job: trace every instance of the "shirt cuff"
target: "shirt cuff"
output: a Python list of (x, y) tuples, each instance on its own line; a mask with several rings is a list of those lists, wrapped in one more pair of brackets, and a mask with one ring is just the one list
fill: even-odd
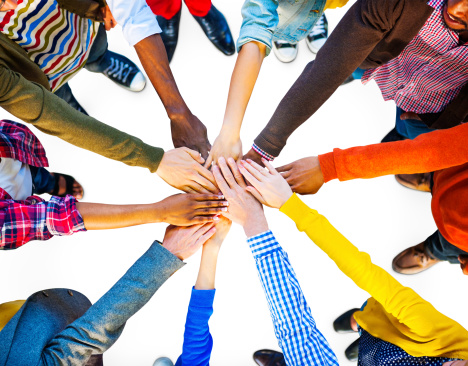
[(197, 307), (204, 307), (211, 308), (213, 305), (216, 289), (206, 290), (199, 290), (194, 288), (196, 287), (193, 287), (189, 306), (192, 307), (192, 306)]
[(251, 148), (265, 159), (269, 161), (273, 161), (275, 157), (269, 154), (265, 151), (263, 150), (254, 143)]
[(252, 252), (252, 253), (256, 259), (262, 257), (267, 256), (273, 252), (281, 249), (281, 247), (277, 241), (271, 230), (267, 230), (269, 231), (264, 232), (252, 237), (248, 238), (247, 241)]
[(319, 161), (321, 170), (324, 178), (325, 183), (338, 178), (334, 159), (334, 152), (331, 152), (321, 155), (318, 156)]
[(68, 195), (65, 197), (61, 197), (53, 196), (47, 204), (46, 221), (47, 228), (52, 235), (64, 236), (73, 234), (80, 231), (86, 231), (83, 220), (76, 206), (76, 200), (72, 195)]

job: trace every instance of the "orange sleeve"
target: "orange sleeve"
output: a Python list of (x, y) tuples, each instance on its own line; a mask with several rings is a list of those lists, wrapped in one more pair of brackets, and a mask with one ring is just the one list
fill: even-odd
[(468, 162), (468, 150), (467, 146), (468, 128), (468, 123), (448, 129), (438, 130), (420, 135), (415, 139), (350, 148), (345, 150), (335, 149), (330, 153), (318, 156), (325, 182), (337, 178), (342, 181), (360, 178), (372, 178), (392, 174), (407, 174), (429, 172), (463, 164)]

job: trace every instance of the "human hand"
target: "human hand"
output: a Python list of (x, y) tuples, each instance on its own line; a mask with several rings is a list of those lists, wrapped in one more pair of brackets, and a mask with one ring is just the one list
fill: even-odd
[(403, 120), (417, 120), (422, 121), (422, 120), (419, 116), (419, 115), (413, 112), (405, 112), (400, 115), (400, 119)]
[(157, 173), (163, 180), (172, 186), (188, 193), (218, 193), (219, 191), (215, 185), (215, 181), (212, 173), (202, 166), (204, 159), (200, 156), (198, 152), (182, 147), (165, 152), (158, 168)]
[(191, 256), (209, 239), (215, 234), (216, 230), (213, 223), (206, 224), (199, 224), (186, 227), (181, 227), (170, 225), (167, 227), (162, 246), (180, 259), (183, 260)]
[(324, 183), (324, 178), (317, 155), (312, 157), (304, 158), (278, 168), (277, 170), (288, 183), (293, 191), (302, 195), (309, 194), (315, 194), (321, 188)]
[(268, 170), (268, 171), (250, 159), (247, 162), (243, 160), (239, 162), (239, 169), (241, 173), (250, 183), (254, 187), (247, 187), (247, 190), (261, 202), (271, 207), (279, 208), (290, 198), (293, 193), (287, 182), (285, 180), (266, 159), (261, 159)]
[(210, 153), (206, 162), (204, 166), (207, 168), (211, 168), (212, 162), (216, 163), (220, 157), (224, 157), (225, 159), (232, 158), (237, 161), (242, 157), (242, 143), (238, 135), (222, 131), (216, 139), (211, 149)]
[(159, 222), (165, 222), (173, 225), (182, 226), (187, 226), (196, 224), (220, 221), (219, 215), (227, 211), (228, 202), (224, 198), (222, 194), (177, 194), (168, 197), (161, 201), (155, 204), (155, 212)]
[(228, 160), (229, 167), (224, 158), (220, 158), (217, 165), (213, 167), (213, 173), (218, 184), (223, 194), (229, 203), (228, 211), (222, 215), (233, 221), (242, 225), (248, 236), (255, 235), (254, 231), (261, 230), (257, 232), (267, 231), (268, 227), (263, 211), (262, 205), (246, 190), (246, 185), (234, 159), (230, 158)]
[(460, 266), (462, 270), (464, 275), (468, 275), (468, 255), (461, 255), (458, 257), (459, 263), (460, 261)]
[(262, 156), (252, 149), (250, 149), (247, 154), (243, 156), (242, 160), (246, 160), (246, 161), (250, 159), (251, 160), (262, 166), (263, 166), (262, 157)]
[(103, 19), (104, 24), (106, 31), (108, 31), (115, 27), (117, 24), (117, 22), (113, 16), (110, 9), (108, 5), (105, 6), (100, 8), (101, 15)]
[(0, 8), (0, 12), (5, 12), (11, 10), (16, 9), (18, 4), (17, 5), (17, 0), (5, 0), (3, 4)]
[(186, 147), (200, 153), (203, 158), (206, 159), (211, 148), (211, 145), (207, 136), (207, 130), (205, 126), (197, 117), (190, 113), (188, 115), (180, 116), (171, 118), (171, 131), (173, 143), (175, 148)]
[(220, 218), (219, 216), (219, 221), (215, 224), (216, 232), (204, 245), (205, 248), (211, 248), (219, 250), (222, 244), (230, 229), (232, 223), (233, 222), (225, 217), (221, 216)]

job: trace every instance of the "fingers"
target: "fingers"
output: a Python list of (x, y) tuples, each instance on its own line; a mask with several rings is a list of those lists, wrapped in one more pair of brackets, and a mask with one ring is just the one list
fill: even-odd
[(218, 185), (221, 191), (225, 196), (225, 193), (229, 191), (230, 189), (222, 174), (221, 173), (220, 168), (216, 165), (214, 165), (212, 169), (216, 182)]
[[(197, 176), (193, 178), (193, 184), (191, 186), (196, 189), (196, 187), (200, 186), (205, 189), (200, 190), (196, 190), (200, 193), (217, 193), (218, 191), (217, 187), (209, 180), (200, 174), (197, 175)], [(207, 171), (209, 176), (213, 181), (214, 183), (214, 178), (212, 174), (211, 173)], [(204, 169), (204, 168), (200, 166), (200, 168)]]
[(196, 201), (201, 201), (199, 202), (208, 201), (217, 201), (225, 199), (223, 198), (225, 197), (221, 194), (198, 194), (191, 197)]
[(292, 170), (293, 166), (293, 163), (291, 163), (286, 165), (276, 168), (278, 169), (276, 170), (280, 173), (284, 173)]
[(211, 145), (208, 141), (200, 147), (200, 153), (202, 157), (202, 158), (207, 159), (210, 153)]
[(192, 194), (197, 194), (198, 192), (192, 188), (188, 186), (183, 186), (185, 187), (181, 187), (181, 191), (182, 190), (187, 193)]
[(234, 188), (238, 185), (231, 171), (226, 163), (226, 161), (222, 156), (218, 161), (219, 166), (226, 181), (229, 184), (230, 188)]
[(258, 192), (258, 190), (251, 186), (247, 187), (246, 186), (246, 191), (247, 191), (254, 196), (257, 200), (263, 204), (266, 204), (266, 202), (262, 195)]
[(239, 164), (239, 169), (241, 173), (247, 181), (251, 184), (256, 188), (257, 188), (260, 183), (260, 181), (249, 172), (246, 168), (246, 163), (243, 164), (242, 161)]
[(204, 168), (209, 169), (211, 167), (213, 160), (213, 152), (210, 152), (210, 153), (205, 163)]
[(246, 184), (242, 175), (239, 170), (236, 162), (233, 158), (229, 158), (228, 160), (228, 164), (231, 170), (238, 185), (245, 189), (246, 185)]
[(274, 175), (278, 174), (278, 173), (271, 163), (267, 160), (263, 158), (262, 157), (262, 161), (270, 173), (270, 174)]
[(196, 239), (196, 243), (200, 243), (198, 244), (201, 245), (209, 239), (216, 231), (216, 230), (213, 223), (203, 224), (200, 228), (198, 228), (193, 235), (193, 237), (197, 238), (198, 236), (198, 239)]
[[(250, 175), (254, 177), (260, 182), (264, 181), (265, 179), (265, 175), (264, 175), (260, 172), (252, 165), (251, 164), (244, 161), (241, 161), (240, 163), (240, 167), (242, 167), (247, 170), (250, 174)], [(246, 178), (253, 184), (253, 183), (247, 176)]]
[(194, 212), (194, 215), (199, 216), (214, 216), (224, 214), (222, 213), (227, 212), (228, 208), (225, 206), (223, 207), (209, 207), (196, 209)]
[(212, 208), (225, 207), (229, 206), (229, 205), (228, 201), (224, 200), (219, 200), (217, 201), (200, 201), (195, 204), (194, 207), (196, 209)]
[[(253, 167), (260, 173), (265, 176), (269, 175), (268, 174), (266, 170), (261, 166), (254, 161), (250, 159), (247, 159), (247, 162)], [(262, 161), (263, 163), (263, 158)]]
[(205, 159), (201, 156), (199, 152), (192, 150), (188, 148), (184, 147), (184, 151), (186, 152), (195, 160), (200, 164), (203, 164), (205, 161)]

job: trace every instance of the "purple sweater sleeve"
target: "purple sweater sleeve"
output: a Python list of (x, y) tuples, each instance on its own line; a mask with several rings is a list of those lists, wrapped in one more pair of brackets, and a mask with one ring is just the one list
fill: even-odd
[(209, 330), (208, 322), (213, 312), (213, 303), (216, 290), (197, 290), (193, 288), (188, 310), (185, 328), (183, 348), (182, 354), (176, 362), (176, 366), (202, 366), (209, 365), (210, 358), (213, 345), (213, 340)]

